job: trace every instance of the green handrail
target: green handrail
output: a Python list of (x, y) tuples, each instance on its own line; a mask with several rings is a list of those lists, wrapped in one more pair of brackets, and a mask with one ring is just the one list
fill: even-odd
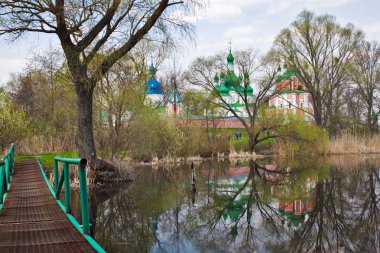
[[(82, 220), (83, 234), (90, 234), (89, 208), (88, 199), (87, 181), (86, 174), (86, 168), (87, 160), (83, 158), (73, 159), (75, 158), (67, 158), (55, 157), (54, 162), (54, 185), (55, 197), (58, 201), (63, 184), (65, 188), (65, 210), (67, 214), (71, 213), (71, 209), (70, 204), (71, 200), (70, 195), (70, 165), (78, 165), (79, 171), (80, 197), (81, 210)], [(59, 176), (59, 162), (64, 164), (63, 165), (61, 176)]]
[(11, 144), (9, 151), (0, 159), (0, 204), (3, 204), (5, 200), (5, 194), (10, 188), (11, 179), (11, 175), (13, 175), (14, 169), (14, 144)]

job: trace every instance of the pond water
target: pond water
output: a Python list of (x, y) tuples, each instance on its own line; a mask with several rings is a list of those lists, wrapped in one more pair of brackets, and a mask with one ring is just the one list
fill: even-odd
[(252, 161), (207, 161), (195, 164), (193, 174), (190, 164), (169, 167), (136, 167), (137, 180), (132, 183), (99, 189), (91, 193), (91, 213), (95, 239), (109, 252), (311, 252), (380, 252), (380, 157), (335, 156), (326, 158), (318, 157), (303, 157), (289, 160), (275, 158)]

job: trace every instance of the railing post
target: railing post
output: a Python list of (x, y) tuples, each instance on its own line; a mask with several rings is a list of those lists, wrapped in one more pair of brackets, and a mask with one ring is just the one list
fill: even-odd
[(54, 189), (57, 196), (58, 182), (59, 178), (58, 169), (58, 161), (56, 160), (54, 160)]
[(88, 194), (87, 185), (86, 168), (87, 160), (82, 158), (80, 161), (79, 166), (79, 173), (80, 193), (81, 209), (82, 219), (83, 233), (86, 234), (90, 234), (90, 228), (89, 213)]
[[(57, 184), (55, 191), (56, 199), (59, 200), (59, 194), (63, 184), (65, 189), (65, 210), (67, 214), (71, 213), (70, 200), (70, 176), (69, 165), (72, 164), (78, 165), (78, 169), (80, 189), (80, 199), (82, 222), (82, 233), (90, 235), (91, 233), (91, 228), (89, 213), (89, 209), (88, 192), (87, 185), (86, 168), (87, 160), (83, 158), (81, 159), (55, 157), (54, 169), (55, 173), (54, 180)], [(60, 177), (58, 174), (59, 162), (65, 163), (64, 164)]]
[(65, 162), (64, 165), (63, 169), (64, 171), (64, 177), (65, 195), (65, 204), (66, 212), (67, 214), (71, 213), (70, 202), (70, 177), (69, 164)]
[(4, 167), (5, 171), (5, 191), (8, 191), (9, 190), (8, 186), (10, 182), (10, 170), (9, 172), (10, 164), (8, 155), (5, 159), (5, 163)]
[(4, 160), (0, 160), (0, 204), (2, 204), (4, 199), (4, 168), (5, 170), (4, 166), (5, 164)]
[(10, 150), (11, 148), (10, 157), (10, 172), (13, 176), (14, 172), (14, 144), (12, 144)]

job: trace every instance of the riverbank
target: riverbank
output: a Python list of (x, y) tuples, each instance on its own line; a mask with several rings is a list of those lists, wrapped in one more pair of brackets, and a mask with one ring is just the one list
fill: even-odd
[[(143, 162), (127, 157), (121, 160), (109, 161), (120, 168), (126, 165), (161, 165), (188, 162), (196, 162), (213, 159), (253, 159), (261, 158), (265, 156), (284, 155), (289, 155), (283, 150), (275, 148), (275, 141), (272, 141), (271, 145), (267, 145), (263, 147), (256, 153), (247, 151), (248, 141), (247, 137), (239, 140), (233, 138), (230, 142), (230, 150), (220, 153), (215, 154), (210, 157), (195, 156), (174, 158), (175, 157), (167, 157), (160, 159), (156, 157), (148, 162)], [(315, 147), (314, 150), (319, 150), (314, 154), (319, 155), (332, 155), (355, 154), (380, 154), (380, 136), (376, 135), (370, 136), (363, 136), (348, 134), (343, 134), (338, 137), (332, 138), (322, 147)], [(35, 157), (39, 159), (46, 170), (53, 170), (54, 157), (58, 156), (63, 157), (79, 157), (79, 151), (65, 151), (63, 152), (53, 152), (37, 154), (16, 154), (17, 159), (21, 159)], [(297, 155), (297, 153), (291, 155)]]

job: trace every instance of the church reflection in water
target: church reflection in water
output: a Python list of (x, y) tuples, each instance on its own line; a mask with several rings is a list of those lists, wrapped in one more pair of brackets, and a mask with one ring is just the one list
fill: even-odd
[[(99, 193), (94, 193), (92, 211), (96, 239), (110, 252), (286, 252), (334, 252), (338, 250), (350, 252), (374, 252), (378, 249), (380, 234), (380, 206), (379, 202), (380, 186), (378, 165), (365, 162), (366, 168), (356, 169), (349, 169), (330, 164), (323, 160), (313, 160), (308, 163), (308, 158), (304, 160), (285, 161), (269, 159), (253, 161), (207, 161), (194, 165), (193, 171), (189, 164), (179, 167), (151, 167), (139, 168), (136, 182), (126, 186), (117, 186), (113, 192), (104, 197)], [(111, 187), (104, 191), (111, 193)], [(356, 231), (362, 231), (359, 237)]]

